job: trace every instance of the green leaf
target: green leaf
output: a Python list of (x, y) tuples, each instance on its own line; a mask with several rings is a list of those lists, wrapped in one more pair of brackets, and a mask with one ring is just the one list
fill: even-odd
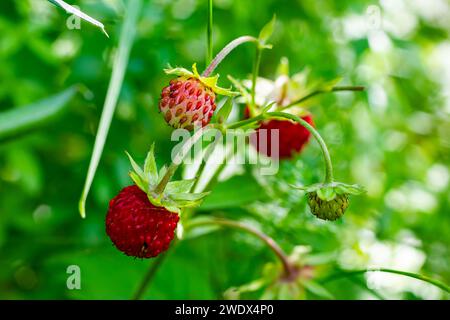
[(165, 73), (171, 75), (183, 76), (188, 77), (193, 77), (197, 79), (206, 86), (208, 87), (216, 93), (220, 95), (231, 96), (235, 96), (239, 94), (238, 92), (235, 92), (230, 89), (223, 88), (218, 86), (217, 83), (219, 78), (219, 74), (209, 77), (204, 77), (199, 74), (197, 69), (196, 62), (192, 66), (192, 72), (184, 68), (176, 67), (178, 68), (172, 68), (164, 69)]
[(109, 39), (109, 36), (105, 29), (104, 24), (86, 14), (73, 6), (68, 4), (65, 2), (61, 0), (47, 0), (51, 3), (60, 8), (64, 10), (69, 14), (75, 15), (76, 16), (84, 20), (101, 29), (101, 30)]
[(134, 40), (138, 19), (142, 6), (142, 0), (127, 1), (126, 13), (121, 32), (117, 54), (115, 55), (112, 73), (98, 129), (86, 179), (80, 199), (79, 204), (79, 211), (82, 218), (86, 217), (85, 203), (95, 175), (103, 150), (112, 119), (117, 103), (129, 58), (130, 51)]
[(128, 157), (134, 171), (139, 177), (144, 177), (143, 171), (142, 170), (139, 165), (135, 162), (131, 155), (126, 151), (125, 152)]
[(324, 92), (328, 92), (332, 91), (335, 86), (340, 82), (342, 81), (342, 77), (339, 77), (332, 80), (320, 83), (317, 87), (316, 90), (319, 90)]
[(261, 29), (258, 39), (259, 39), (261, 45), (265, 45), (265, 44), (269, 38), (270, 38), (273, 33), (275, 27), (276, 21), (276, 15), (274, 15), (270, 21)]
[(365, 191), (364, 187), (361, 186), (356, 184), (352, 185), (350, 185), (342, 183), (337, 183), (335, 189), (338, 194), (345, 194), (343, 193), (357, 195), (364, 193)]
[(224, 104), (219, 110), (217, 114), (217, 118), (219, 123), (225, 123), (228, 118), (233, 106), (233, 99), (231, 98), (227, 98), (226, 102)]
[[(162, 202), (162, 205), (170, 211), (174, 211), (175, 207), (178, 212), (182, 211), (179, 209), (184, 208), (191, 208), (199, 206), (201, 204), (202, 200), (198, 200), (194, 201), (190, 200), (172, 200), (168, 201), (166, 200)], [(173, 209), (168, 209), (171, 208)]]
[(317, 183), (315, 184), (314, 184), (306, 186), (302, 186), (290, 185), (292, 188), (304, 191), (305, 192), (314, 192), (318, 190), (325, 185), (322, 183)]
[(321, 285), (316, 282), (309, 280), (310, 281), (305, 281), (303, 284), (306, 289), (306, 290), (319, 297), (331, 300), (335, 299), (334, 298), (334, 296), (325, 288)]
[(323, 187), (316, 191), (319, 198), (325, 201), (329, 201), (333, 200), (336, 196), (336, 193), (333, 187)]
[(276, 73), (278, 77), (281, 76), (289, 76), (289, 61), (287, 57), (282, 57), (278, 66), (277, 69)]
[(238, 80), (229, 75), (227, 76), (231, 83), (238, 89), (240, 94), (243, 96), (245, 101), (251, 101), (251, 96), (250, 94), (242, 83)]
[(14, 108), (0, 113), (0, 141), (9, 138), (16, 136), (46, 124), (54, 119), (68, 109), (68, 103), (74, 96), (78, 90), (76, 86), (73, 86), (55, 95), (32, 104), (18, 108)]
[(177, 202), (180, 201), (197, 201), (202, 199), (208, 195), (210, 193), (208, 192), (204, 192), (200, 193), (173, 193), (169, 195), (171, 199), (172, 199)]
[(168, 170), (166, 165), (163, 165), (160, 169), (158, 175), (158, 177), (162, 177), (166, 174), (167, 170)]
[(148, 188), (147, 183), (145, 183), (139, 175), (134, 172), (130, 172), (129, 174), (134, 183), (142, 190), (146, 192), (147, 192)]
[(176, 193), (182, 193), (189, 192), (194, 184), (196, 180), (197, 179), (190, 179), (188, 180), (172, 181), (168, 183), (165, 189), (165, 192), (169, 194)]
[(173, 68), (169, 67), (169, 68), (164, 69), (164, 71), (167, 75), (171, 75), (182, 76), (190, 77), (194, 76), (194, 73), (185, 68), (179, 67)]
[(439, 280), (428, 277), (420, 274), (398, 270), (386, 268), (366, 268), (368, 269), (352, 270), (341, 270), (334, 274), (328, 276), (321, 280), (321, 283), (325, 283), (331, 281), (344, 277), (352, 276), (360, 274), (363, 274), (367, 272), (382, 272), (396, 274), (416, 279), (429, 283), (449, 293), (450, 293), (450, 287), (445, 283)]
[(199, 209), (202, 210), (211, 210), (237, 207), (254, 202), (254, 201), (261, 200), (267, 197), (265, 193), (251, 175), (246, 175), (244, 176), (235, 176), (226, 181), (220, 183), (203, 202)]
[(183, 239), (192, 239), (203, 236), (210, 233), (217, 231), (221, 229), (220, 226), (214, 225), (206, 225), (202, 226), (199, 226), (194, 228), (188, 229), (185, 233), (183, 237)]
[(271, 102), (265, 106), (264, 107), (261, 112), (262, 113), (268, 112), (272, 107), (275, 103), (276, 105), (276, 101), (273, 101)]
[(155, 145), (153, 142), (145, 160), (144, 167), (144, 174), (149, 184), (154, 185), (158, 183), (158, 174), (155, 157), (154, 154), (154, 149)]

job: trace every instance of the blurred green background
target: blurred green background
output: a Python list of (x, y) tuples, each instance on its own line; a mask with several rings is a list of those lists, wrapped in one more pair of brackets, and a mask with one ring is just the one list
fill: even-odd
[[(341, 268), (386, 267), (429, 275), (446, 283), (450, 283), (449, 162), (450, 134), (450, 4), (447, 0), (342, 1), (259, 0), (255, 2), (232, 0), (214, 0), (214, 47), (216, 52), (232, 39), (244, 34), (257, 35), (261, 27), (276, 13), (278, 22), (272, 41), (274, 48), (263, 53), (261, 76), (273, 79), (280, 57), (289, 57), (292, 74), (309, 67), (313, 78), (330, 80), (342, 75), (344, 84), (366, 85), (365, 93), (344, 93), (322, 96), (311, 108), (318, 129), (328, 143), (334, 163), (336, 180), (366, 185), (368, 194), (354, 198), (343, 219), (335, 223), (321, 222), (310, 214), (302, 194), (287, 188), (289, 182), (315, 183), (322, 177), (322, 161), (319, 146), (312, 142), (295, 161), (283, 162), (279, 173), (258, 183), (249, 168), (219, 185), (200, 210), (199, 214), (213, 214), (235, 219), (245, 219), (271, 236), (289, 253), (295, 245), (306, 246), (322, 263), (315, 267), (315, 275), (326, 276)], [(110, 39), (84, 21), (79, 31), (66, 28), (67, 15), (45, 0), (0, 1), (0, 112), (25, 106), (60, 92), (74, 84), (81, 84), (82, 88), (59, 117), (30, 132), (0, 140), (0, 299), (130, 299), (152, 261), (127, 258), (113, 247), (104, 230), (104, 220), (109, 200), (124, 186), (130, 184), (125, 149), (141, 162), (151, 143), (155, 141), (159, 166), (170, 161), (170, 130), (157, 111), (158, 94), (170, 79), (161, 71), (169, 64), (189, 67), (195, 61), (203, 68), (205, 59), (207, 0), (146, 0), (144, 4), (118, 105), (87, 205), (87, 219), (80, 220), (77, 205), (86, 174), (124, 15), (124, 4), (120, 0), (72, 1), (85, 12), (105, 23)], [(144, 295), (148, 299), (221, 299), (225, 290), (260, 278), (266, 264), (275, 260), (273, 254), (254, 237), (234, 231), (224, 230), (180, 242), (169, 255)], [(449, 297), (429, 284), (397, 275), (373, 273), (327, 282), (324, 286), (337, 299), (444, 299)], [(227, 85), (226, 74), (242, 79), (251, 74), (254, 46), (244, 45), (231, 54), (218, 69), (223, 87)], [(68, 290), (66, 267), (77, 264), (81, 269), (81, 290)], [(306, 292), (303, 298), (322, 298), (319, 293)]]

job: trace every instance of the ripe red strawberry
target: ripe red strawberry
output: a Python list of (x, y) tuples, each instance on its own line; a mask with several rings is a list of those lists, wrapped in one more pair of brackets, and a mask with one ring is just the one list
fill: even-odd
[(110, 201), (109, 208), (106, 218), (106, 232), (116, 247), (127, 255), (142, 258), (147, 258), (154, 257), (167, 250), (174, 237), (174, 231), (179, 220), (178, 214), (170, 211), (163, 207), (158, 207), (152, 204), (149, 200), (146, 193), (137, 186), (134, 185), (123, 188), (117, 196)]
[[(270, 120), (261, 122), (254, 135), (251, 139), (251, 142), (259, 152), (267, 156), (272, 157), (272, 143), (271, 134), (271, 129), (279, 129), (279, 142), (278, 159), (292, 159), (296, 154), (300, 153), (309, 140), (311, 135), (309, 131), (304, 127), (301, 124), (287, 120), (277, 120)], [(313, 126), (314, 126), (313, 118), (309, 114), (301, 118)], [(245, 110), (245, 117), (248, 118), (249, 114), (248, 107)], [(261, 145), (263, 141), (267, 141), (267, 147), (265, 148)], [(265, 139), (259, 135), (264, 135), (268, 138)], [(277, 157), (275, 153), (273, 157)], [(260, 131), (263, 129), (267, 131)]]
[(208, 193), (190, 193), (191, 189), (195, 183), (195, 179), (175, 181), (170, 181), (173, 171), (168, 170), (164, 167), (158, 170), (154, 154), (154, 144), (147, 155), (143, 169), (127, 153), (133, 169), (129, 174), (136, 185), (123, 188), (117, 196), (110, 201), (109, 207), (106, 218), (106, 232), (116, 247), (127, 255), (142, 258), (151, 258), (167, 250), (174, 237), (174, 232), (180, 219), (179, 215), (182, 208), (199, 205), (201, 201)]
[(166, 87), (162, 90), (161, 97), (159, 104), (159, 109), (163, 114), (165, 119), (168, 124), (175, 128), (184, 128), (188, 130), (192, 130), (196, 126), (202, 127), (208, 124), (216, 108), (214, 91), (206, 86), (199, 80), (193, 77), (186, 77), (182, 76), (170, 81), (170, 85)]

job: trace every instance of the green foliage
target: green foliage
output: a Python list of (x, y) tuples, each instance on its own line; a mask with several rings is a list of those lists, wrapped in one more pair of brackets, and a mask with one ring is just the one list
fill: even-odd
[(56, 95), (30, 105), (7, 110), (0, 113), (0, 140), (2, 140), (16, 136), (50, 122), (67, 109), (68, 103), (75, 94), (77, 90), (74, 86)]
[[(308, 76), (320, 82), (342, 77), (340, 85), (364, 85), (366, 93), (333, 92), (308, 101), (307, 107), (330, 150), (336, 180), (362, 184), (368, 189), (365, 195), (353, 197), (344, 217), (336, 222), (319, 221), (310, 212), (302, 192), (291, 187), (300, 183), (306, 186), (321, 181), (323, 164), (319, 146), (312, 141), (296, 160), (281, 163), (276, 176), (257, 176), (251, 167), (244, 166), (232, 177), (225, 175), (198, 209), (198, 216), (211, 215), (241, 220), (256, 226), (275, 239), (290, 254), (298, 244), (310, 248), (303, 261), (313, 277), (296, 287), (301, 298), (335, 299), (448, 299), (448, 294), (424, 281), (432, 278), (450, 284), (449, 169), (449, 102), (444, 90), (448, 87), (448, 11), (430, 13), (415, 3), (404, 7), (410, 23), (385, 1), (379, 7), (384, 21), (379, 28), (365, 25), (367, 8), (374, 1), (311, 1), (261, 0), (252, 11), (244, 1), (228, 0), (214, 2), (214, 48), (216, 52), (231, 40), (244, 34), (258, 35), (263, 24), (277, 14), (276, 28), (270, 39), (273, 50), (264, 50), (260, 66), (260, 76), (274, 80), (281, 57), (288, 57), (291, 75), (309, 69)], [(68, 16), (45, 1), (0, 1), (0, 129), (28, 118), (27, 108), (53, 111), (40, 119), (35, 115), (22, 126), (13, 125), (18, 132), (0, 139), (0, 299), (126, 299), (132, 297), (152, 261), (132, 260), (114, 249), (104, 231), (104, 219), (109, 200), (124, 186), (133, 183), (128, 174), (130, 167), (123, 150), (136, 156), (136, 163), (142, 163), (150, 145), (155, 141), (157, 167), (169, 163), (174, 142), (170, 142), (171, 130), (156, 110), (160, 91), (170, 79), (162, 70), (169, 64), (186, 66), (205, 60), (207, 11), (207, 1), (144, 1), (127, 63), (122, 64), (123, 81), (107, 94), (112, 69), (117, 69), (118, 50), (127, 1), (76, 1), (83, 11), (103, 22), (112, 39), (83, 23), (80, 30), (68, 30), (65, 23)], [(259, 288), (242, 292), (242, 297), (261, 298), (266, 288), (257, 286), (267, 271), (280, 269), (276, 258), (258, 239), (241, 232), (213, 228), (185, 238), (173, 247), (143, 297), (150, 299), (223, 298), (229, 288)], [(98, 169), (86, 204), (90, 215), (84, 220), (79, 219), (77, 207), (106, 95), (110, 97), (110, 116), (114, 115)], [(254, 48), (249, 45), (232, 52), (217, 69), (226, 88), (228, 73), (235, 79), (251, 79)], [(73, 264), (81, 266), (82, 290), (68, 290), (66, 268)], [(360, 270), (380, 267), (428, 275), (424, 278)], [(270, 297), (287, 297), (290, 289), (277, 287)], [(83, 84), (83, 95), (75, 95), (74, 84)], [(229, 120), (237, 120), (237, 112), (230, 112)], [(47, 103), (33, 105), (47, 96)], [(14, 114), (10, 123), (6, 114)], [(342, 270), (345, 275), (333, 277)]]

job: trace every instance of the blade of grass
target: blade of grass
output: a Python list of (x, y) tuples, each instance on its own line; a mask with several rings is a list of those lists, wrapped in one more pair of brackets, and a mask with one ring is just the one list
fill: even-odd
[(72, 6), (61, 0), (47, 0), (51, 3), (58, 7), (63, 9), (64, 10), (69, 14), (75, 15), (80, 18), (84, 20), (101, 29), (101, 30), (109, 39), (109, 36), (105, 29), (104, 24), (86, 14), (80, 10)]
[(29, 105), (23, 107), (11, 109), (0, 113), (0, 141), (9, 138), (13, 137), (36, 128), (45, 124), (55, 118), (67, 109), (68, 103), (74, 96), (78, 90), (77, 86), (73, 86), (57, 94)]
[(129, 55), (134, 39), (138, 17), (142, 6), (142, 0), (129, 0), (126, 9), (126, 14), (120, 36), (118, 50), (114, 60), (112, 74), (107, 92), (102, 114), (94, 145), (93, 150), (86, 179), (79, 203), (79, 211), (82, 218), (86, 217), (85, 205), (86, 199), (94, 178), (104, 146), (121, 89), (125, 73), (126, 67), (128, 65)]

